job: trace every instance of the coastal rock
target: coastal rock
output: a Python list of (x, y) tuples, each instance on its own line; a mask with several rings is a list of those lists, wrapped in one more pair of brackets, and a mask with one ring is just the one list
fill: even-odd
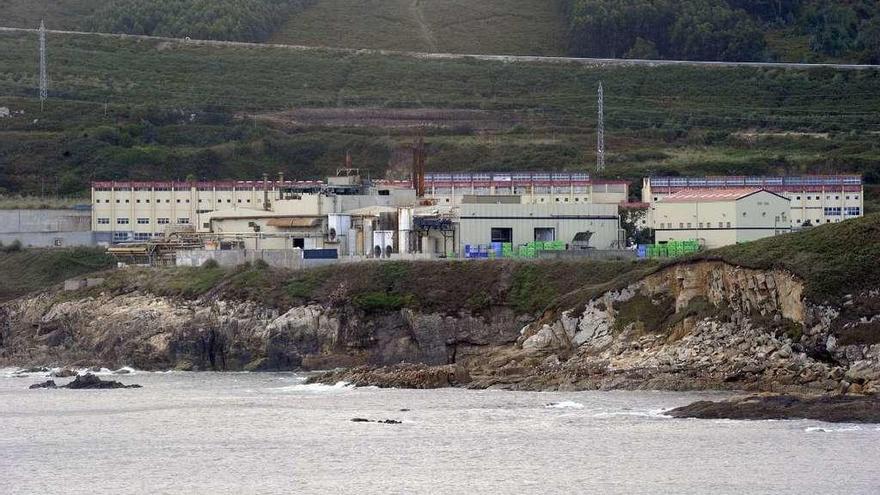
[(47, 380), (47, 381), (40, 383), (34, 384), (29, 387), (29, 389), (46, 389), (44, 388), (53, 389), (58, 388), (56, 384), (53, 380)]
[(105, 381), (90, 373), (79, 375), (71, 382), (59, 388), (76, 389), (111, 389), (134, 388), (141, 388), (141, 386), (136, 384), (130, 385), (126, 385), (116, 381)]
[(880, 422), (880, 398), (857, 396), (834, 396), (804, 397), (788, 395), (776, 395), (772, 396), (754, 396), (735, 398), (723, 401), (701, 401), (668, 411), (667, 415), (677, 418), (757, 420), (777, 419), (808, 419), (831, 422), (841, 422), (876, 423)]

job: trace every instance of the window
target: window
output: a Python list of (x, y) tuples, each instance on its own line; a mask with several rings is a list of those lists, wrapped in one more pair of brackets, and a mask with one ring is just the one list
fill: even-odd
[(146, 199), (145, 201), (148, 205), (150, 203), (150, 199)]
[(149, 218), (137, 218), (137, 223), (143, 225), (149, 224), (150, 222)]
[(166, 199), (166, 201), (165, 199), (166, 203), (170, 203), (170, 199)]
[(723, 222), (718, 222), (718, 228), (723, 228)]
[(839, 200), (840, 198), (840, 197), (838, 194), (836, 197), (835, 195), (835, 200)]
[(139, 233), (139, 232), (134, 234), (134, 240), (139, 241), (145, 241), (150, 240), (152, 234), (148, 233)]
[(704, 224), (702, 223), (704, 222), (700, 222), (699, 225), (699, 229), (703, 229)]
[(179, 203), (177, 204), (181, 203), (181, 200), (180, 199), (176, 199), (176, 203)]
[(108, 218), (97, 218), (97, 224), (105, 225), (109, 225), (110, 223), (110, 219)]
[(726, 228), (731, 228), (731, 222), (727, 222), (726, 224)]
[(796, 196), (796, 200), (801, 200), (801, 196)]
[(129, 219), (127, 218), (117, 218), (117, 224), (120, 225), (128, 225), (129, 223)]
[(747, 212), (743, 212), (742, 216), (745, 217), (747, 216)]
[(177, 221), (178, 224), (189, 224), (190, 222), (189, 218), (178, 218)]
[(157, 218), (157, 224), (163, 225), (165, 224), (169, 224), (169, 219), (167, 218)]
[(534, 241), (541, 241), (545, 242), (550, 241), (556, 241), (555, 232), (555, 228), (534, 228)]
[(512, 228), (491, 228), (491, 242), (512, 243)]
[(824, 215), (827, 216), (841, 216), (843, 210), (839, 207), (825, 207), (824, 210)]
[(692, 223), (688, 222), (690, 223), (687, 223), (687, 228), (690, 229), (692, 228)]
[(117, 205), (118, 204), (121, 202), (118, 198), (116, 201)]
[(100, 203), (101, 201), (102, 200), (98, 199), (97, 198), (96, 203)]
[(129, 199), (126, 199), (125, 202), (126, 204), (130, 203)]
[(846, 216), (859, 216), (861, 215), (861, 211), (860, 207), (848, 207), (844, 209), (844, 212)]
[(679, 228), (682, 229), (684, 228), (684, 223), (682, 222), (679, 223)]
[(127, 232), (114, 232), (113, 237), (113, 241), (116, 242), (127, 241), (129, 237), (129, 233)]
[(140, 201), (142, 200), (138, 199), (137, 198), (136, 203), (140, 204), (142, 202)]

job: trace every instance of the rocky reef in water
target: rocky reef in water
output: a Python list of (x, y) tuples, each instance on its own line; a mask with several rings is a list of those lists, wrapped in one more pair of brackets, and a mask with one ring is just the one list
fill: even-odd
[(732, 398), (724, 401), (701, 401), (668, 411), (667, 415), (678, 418), (753, 420), (808, 419), (839, 423), (880, 423), (880, 399), (876, 396), (865, 396), (845, 395), (809, 397), (786, 395), (769, 395)]
[(712, 389), (782, 392), (876, 394), (880, 388), (880, 290), (870, 289), (844, 297), (839, 304), (817, 304), (807, 301), (804, 281), (787, 271), (743, 268), (721, 261), (705, 260), (671, 265), (634, 280), (611, 284), (605, 289), (570, 293), (551, 309), (535, 312), (510, 304), (480, 304), (478, 308), (380, 307), (367, 310), (344, 293), (344, 281), (333, 298), (288, 306), (265, 304), (258, 296), (235, 298), (216, 290), (194, 298), (157, 294), (149, 286), (68, 294), (47, 291), (0, 305), (0, 365), (133, 366), (140, 369), (231, 370), (334, 370), (314, 379), (325, 382), (347, 381), (360, 385), (425, 388), (454, 386), (530, 390), (635, 389), (695, 390)]

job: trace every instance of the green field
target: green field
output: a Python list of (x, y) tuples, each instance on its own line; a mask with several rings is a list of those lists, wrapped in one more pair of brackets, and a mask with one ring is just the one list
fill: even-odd
[(7, 247), (0, 248), (0, 271), (3, 275), (0, 285), (0, 302), (6, 301), (33, 291), (40, 290), (62, 282), (67, 279), (111, 268), (115, 265), (113, 258), (106, 254), (103, 249), (82, 248), (64, 249), (34, 249), (12, 250)]
[[(36, 99), (37, 50), (35, 34), (0, 34), (0, 107), (8, 107), (13, 115), (0, 120), (0, 191), (70, 195), (83, 192), (90, 178), (251, 178), (283, 171), (292, 177), (315, 178), (332, 172), (350, 149), (357, 165), (375, 177), (405, 173), (412, 126), (337, 122), (308, 122), (267, 118), (273, 112), (310, 108), (362, 112), (409, 110), (423, 113), (429, 128), (429, 168), (433, 170), (580, 170), (592, 167), (595, 144), (596, 87), (605, 83), (609, 157), (608, 177), (636, 178), (649, 173), (725, 173), (738, 174), (860, 171), (875, 183), (880, 177), (876, 114), (880, 108), (880, 72), (738, 68), (646, 67), (601, 67), (561, 64), (487, 62), (468, 59), (430, 60), (414, 57), (257, 47), (206, 46), (173, 42), (122, 40), (91, 36), (55, 35), (49, 36), (50, 100), (41, 114)], [(435, 118), (437, 111), (483, 111), (487, 122)], [(781, 132), (818, 133), (814, 135), (786, 135)]]
[(384, 0), (380, 2), (365, 0), (321, 0), (301, 14), (292, 17), (272, 38), (272, 42), (317, 46), (435, 52), (564, 56), (564, 23), (556, 0)]

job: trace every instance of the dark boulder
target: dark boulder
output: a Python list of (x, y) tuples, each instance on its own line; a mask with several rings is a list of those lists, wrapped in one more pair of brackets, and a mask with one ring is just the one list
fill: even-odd
[(133, 388), (141, 388), (141, 385), (128, 385), (115, 381), (103, 381), (98, 377), (88, 372), (87, 374), (78, 376), (70, 383), (61, 388), (76, 389), (110, 389)]
[(33, 384), (28, 388), (31, 389), (45, 389), (43, 388), (51, 389), (55, 389), (59, 387), (56, 384), (53, 380), (49, 380), (41, 383)]

